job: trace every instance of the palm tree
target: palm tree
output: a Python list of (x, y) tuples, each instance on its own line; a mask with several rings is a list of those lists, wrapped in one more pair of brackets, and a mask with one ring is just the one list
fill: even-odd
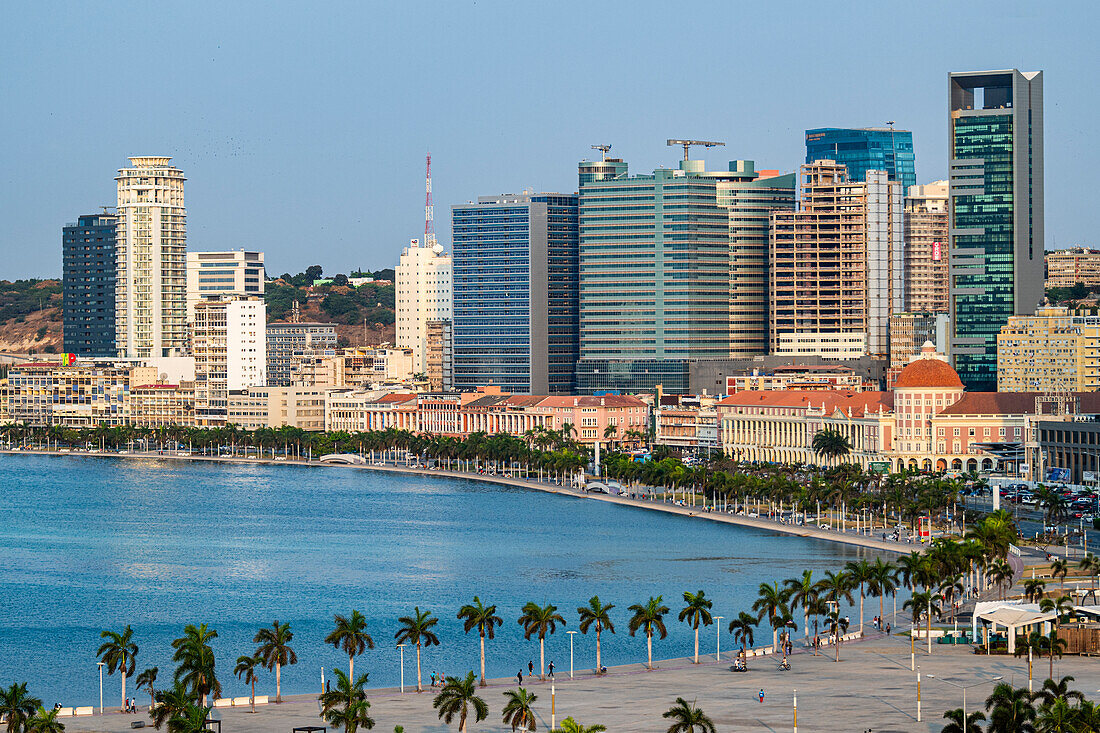
[(880, 602), (880, 612), (879, 617), (881, 626), (884, 615), (884, 596), (895, 594), (898, 588), (895, 573), (895, 566), (881, 558), (877, 558), (871, 566), (870, 577), (868, 581), (868, 589), (870, 594), (878, 597)]
[(343, 727), (345, 733), (355, 733), (360, 728), (373, 729), (375, 722), (369, 715), (370, 704), (366, 698), (365, 688), (368, 682), (368, 674), (364, 674), (354, 680), (340, 669), (332, 669), (337, 682), (333, 688), (321, 694), (320, 699), (322, 717), (331, 725)]
[(1025, 598), (1030, 602), (1037, 602), (1045, 596), (1045, 581), (1035, 578), (1024, 580), (1023, 587)]
[(1069, 567), (1069, 563), (1067, 559), (1055, 559), (1051, 564), (1051, 576), (1060, 580), (1060, 590), (1064, 591), (1064, 583)]
[(258, 680), (257, 669), (263, 666), (263, 659), (257, 655), (243, 655), (238, 657), (234, 671), (234, 673), (238, 678), (251, 687), (251, 694), (250, 698), (251, 712), (255, 714), (255, 685)]
[(825, 628), (834, 635), (835, 654), (834, 661), (839, 662), (839, 656), (842, 637), (848, 629), (849, 623), (846, 619), (840, 616), (838, 611), (834, 611), (827, 614), (825, 620)]
[(537, 731), (537, 725), (533, 705), (537, 701), (538, 696), (529, 692), (524, 688), (520, 687), (515, 690), (508, 690), (503, 693), (506, 699), (502, 712), (502, 722), (511, 726), (513, 732), (519, 728), (525, 731)]
[(931, 640), (930, 627), (933, 614), (939, 616), (941, 612), (939, 595), (930, 591), (921, 591), (912, 594), (911, 598), (905, 601), (903, 609), (911, 609), (914, 626), (918, 624), (921, 616), (925, 616), (927, 622), (926, 631), (926, 636), (928, 644), (928, 653), (931, 654)]
[(42, 700), (29, 696), (27, 690), (27, 683), (13, 683), (9, 689), (0, 688), (0, 716), (6, 720), (6, 729), (8, 733), (20, 733), (38, 708), (42, 706)]
[(280, 624), (276, 619), (270, 628), (261, 628), (254, 637), (253, 642), (259, 645), (255, 655), (261, 659), (264, 667), (270, 670), (274, 668), (276, 684), (276, 703), (281, 703), (281, 670), (283, 666), (297, 664), (297, 654), (289, 645), (293, 638), (289, 623)]
[(736, 618), (730, 621), (729, 626), (729, 632), (733, 634), (735, 642), (740, 642), (742, 646), (751, 648), (754, 642), (754, 629), (758, 622), (756, 617), (742, 610)]
[(787, 596), (786, 592), (780, 589), (777, 583), (769, 584), (761, 583), (758, 592), (758, 597), (751, 607), (758, 615), (758, 619), (762, 621), (766, 616), (773, 631), (772, 654), (776, 653), (778, 649), (778, 632), (777, 619), (789, 614), (786, 604)]
[(609, 611), (614, 608), (614, 604), (603, 604), (597, 596), (593, 596), (589, 601), (587, 606), (578, 607), (577, 611), (580, 619), (579, 630), (586, 635), (590, 627), (595, 627), (596, 639), (596, 675), (602, 674), (603, 670), (601, 658), (601, 633), (605, 628), (612, 633), (615, 633), (614, 627), (609, 617)]
[(439, 718), (449, 725), (452, 721), (455, 715), (459, 716), (459, 733), (465, 733), (469, 708), (473, 707), (475, 715), (475, 723), (482, 721), (488, 717), (489, 709), (484, 700), (477, 696), (474, 672), (470, 671), (464, 678), (448, 677), (442, 689), (433, 701), (433, 707), (437, 709)]
[(204, 706), (209, 693), (219, 698), (222, 688), (216, 677), (215, 659), (211, 643), (218, 635), (216, 630), (208, 628), (205, 623), (198, 626), (189, 623), (184, 630), (184, 635), (171, 643), (174, 650), (172, 661), (179, 663), (174, 676), (174, 681), (182, 684), (185, 689)]
[(791, 578), (784, 581), (785, 587), (784, 591), (792, 609), (800, 607), (803, 611), (804, 621), (804, 635), (808, 639), (809, 621), (809, 613), (819, 596), (819, 590), (811, 570), (805, 570), (800, 578)]
[(976, 711), (966, 716), (965, 727), (963, 723), (963, 710), (958, 708), (944, 713), (943, 717), (950, 721), (942, 730), (942, 733), (983, 733), (981, 724), (986, 718), (985, 714), (980, 711)]
[(27, 733), (63, 733), (65, 729), (65, 724), (58, 720), (59, 708), (54, 708), (48, 711), (41, 704), (35, 713), (26, 723), (26, 729)]
[(583, 725), (570, 716), (565, 719), (558, 728), (554, 729), (551, 733), (602, 733), (608, 729), (603, 724)]
[(654, 631), (658, 632), (662, 640), (667, 637), (667, 631), (662, 617), (669, 612), (669, 607), (662, 605), (663, 596), (652, 597), (644, 604), (634, 604), (627, 609), (635, 613), (628, 623), (629, 635), (634, 636), (637, 630), (641, 629), (645, 631), (647, 639), (648, 663), (648, 668), (652, 670), (652, 640)]
[(557, 607), (551, 604), (541, 607), (533, 602), (528, 602), (523, 607), (518, 623), (524, 627), (524, 639), (530, 639), (532, 635), (537, 634), (540, 646), (540, 679), (544, 679), (545, 661), (544, 647), (546, 633), (555, 633), (557, 624), (566, 625), (565, 619), (557, 612)]
[(826, 428), (817, 431), (812, 439), (811, 448), (815, 454), (822, 457), (826, 460), (843, 458), (849, 454), (852, 446), (848, 438), (838, 431), (833, 429)]
[(417, 659), (417, 693), (422, 692), (421, 669), (421, 646), (439, 645), (439, 639), (432, 630), (439, 620), (428, 611), (421, 612), (418, 606), (414, 608), (414, 616), (401, 617), (399, 621), (403, 626), (395, 635), (395, 639), (398, 644), (407, 643), (416, 647)]
[(1078, 710), (1071, 706), (1064, 699), (1060, 699), (1039, 708), (1036, 720), (1035, 729), (1038, 733), (1076, 733), (1080, 731), (1094, 731), (1094, 727), (1081, 728), (1077, 726)]
[(168, 733), (202, 733), (207, 730), (206, 724), (211, 708), (201, 705), (196, 705), (188, 699), (182, 707), (176, 709), (174, 714), (166, 720)]
[(372, 638), (366, 631), (366, 618), (357, 610), (353, 610), (350, 617), (339, 615), (334, 615), (335, 629), (326, 636), (324, 642), (342, 650), (349, 656), (349, 668), (348, 677), (354, 680), (354, 656), (364, 653), (366, 649), (374, 649), (375, 645)]
[(696, 705), (694, 701), (690, 703), (678, 696), (673, 706), (661, 715), (672, 722), (667, 733), (711, 733), (716, 733), (716, 728), (712, 720), (700, 709)]
[(143, 687), (149, 691), (151, 702), (151, 709), (155, 701), (155, 693), (154, 686), (156, 682), (159, 671), (159, 667), (151, 667), (141, 672), (136, 678), (135, 687), (139, 689)]
[(699, 664), (699, 632), (700, 624), (707, 626), (711, 625), (713, 621), (710, 611), (713, 605), (712, 600), (705, 598), (704, 590), (700, 590), (696, 593), (685, 591), (683, 595), (685, 606), (678, 615), (678, 620), (682, 622), (686, 621), (690, 623), (694, 631), (694, 663)]
[(862, 635), (864, 622), (864, 610), (865, 584), (873, 581), (874, 575), (874, 571), (870, 563), (866, 559), (861, 559), (857, 561), (849, 561), (845, 566), (845, 570), (854, 585), (858, 585), (859, 591), (859, 630)]
[(172, 719), (180, 715), (193, 701), (191, 693), (182, 682), (175, 680), (171, 689), (158, 691), (155, 695), (155, 704), (152, 708), (151, 713), (153, 725), (159, 730)]
[(457, 618), (464, 621), (464, 631), (468, 633), (475, 628), (479, 630), (480, 644), (480, 686), (484, 687), (486, 683), (485, 678), (485, 638), (494, 639), (495, 627), (503, 624), (503, 619), (497, 615), (495, 605), (484, 606), (479, 597), (475, 595), (473, 604), (464, 605), (457, 613)]
[(1088, 553), (1085, 558), (1081, 559), (1078, 565), (1081, 570), (1085, 571), (1087, 575), (1092, 575), (1094, 579), (1094, 588), (1100, 583), (1100, 557), (1092, 553)]
[(126, 688), (127, 677), (134, 675), (138, 647), (133, 641), (133, 632), (131, 626), (127, 625), (121, 633), (107, 630), (101, 632), (100, 637), (107, 640), (97, 649), (97, 655), (105, 665), (109, 675), (119, 671), (121, 677), (121, 709), (125, 709), (127, 697)]
[(1050, 705), (1059, 700), (1063, 700), (1067, 702), (1082, 702), (1085, 698), (1081, 692), (1070, 689), (1069, 684), (1076, 679), (1072, 676), (1067, 675), (1056, 681), (1052, 677), (1045, 680), (1041, 689), (1033, 697), (1045, 705)]
[(1036, 713), (1031, 696), (1025, 688), (1015, 688), (1007, 683), (1001, 682), (995, 687), (985, 703), (989, 722), (987, 733), (1035, 733), (1034, 722)]

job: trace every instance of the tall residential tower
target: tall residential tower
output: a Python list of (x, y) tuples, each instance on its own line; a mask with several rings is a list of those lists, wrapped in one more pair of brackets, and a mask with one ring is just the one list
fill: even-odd
[(115, 344), (116, 232), (117, 218), (112, 214), (81, 215), (77, 222), (63, 228), (63, 351), (89, 357), (113, 357), (117, 355)]
[(182, 171), (168, 164), (172, 158), (165, 156), (130, 157), (132, 167), (120, 169), (117, 178), (117, 212), (116, 347), (119, 356), (133, 358), (169, 356), (182, 354), (187, 345), (186, 290), (186, 216), (184, 202), (184, 177)]
[(949, 143), (950, 187), (949, 198), (951, 306), (950, 354), (955, 368), (969, 391), (994, 391), (997, 387), (997, 336), (1012, 316), (1033, 314), (1044, 293), (1044, 178), (1042, 73), (1013, 70), (950, 73), (949, 78)]
[[(396, 269), (396, 309), (395, 340), (397, 349), (410, 349), (413, 354), (413, 370), (414, 374), (427, 373), (430, 338), (439, 335), (435, 329), (442, 328), (442, 324), (429, 329), (430, 324), (450, 321), (452, 317), (452, 258), (445, 254), (443, 245), (426, 246), (414, 238), (401, 254)], [(449, 335), (449, 327), (442, 333)]]

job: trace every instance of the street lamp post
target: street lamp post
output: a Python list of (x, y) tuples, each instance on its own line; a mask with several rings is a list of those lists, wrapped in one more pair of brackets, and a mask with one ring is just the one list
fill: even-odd
[(1003, 676), (997, 676), (967, 685), (963, 685), (958, 683), (952, 682), (943, 678), (938, 678), (933, 674), (928, 674), (927, 676), (953, 686), (962, 690), (962, 716), (963, 718), (962, 725), (965, 731), (966, 725), (966, 690), (970, 688), (981, 686), (993, 682), (1002, 680)]
[(99, 670), (99, 681), (100, 715), (103, 715), (104, 711), (103, 694), (103, 672), (104, 662), (97, 662), (97, 666)]
[(916, 669), (916, 718), (917, 722), (921, 722), (921, 689), (920, 684), (921, 684), (919, 668), (918, 666)]
[(556, 729), (556, 707), (555, 684), (554, 678), (551, 676), (551, 700), (552, 704), (551, 719), (551, 730)]
[(797, 691), (798, 690), (794, 689), (793, 694), (793, 733), (797, 733)]
[(716, 662), (720, 662), (720, 649), (721, 627), (721, 622), (724, 617), (720, 616), (715, 616), (716, 622)]
[(400, 654), (400, 691), (403, 695), (404, 691), (404, 656), (403, 651), (406, 644), (397, 644)]
[(574, 635), (579, 632), (575, 631), (566, 631), (569, 635), (570, 645), (570, 679), (572, 680), (574, 677)]

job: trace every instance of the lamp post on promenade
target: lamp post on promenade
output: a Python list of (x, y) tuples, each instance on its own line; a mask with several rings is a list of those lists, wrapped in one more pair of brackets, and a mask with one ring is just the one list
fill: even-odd
[(926, 675), (932, 679), (937, 679), (940, 681), (953, 686), (962, 690), (962, 708), (963, 720), (962, 724), (964, 729), (966, 728), (966, 690), (972, 688), (977, 687), (994, 682), (1002, 680), (1003, 676), (997, 676), (967, 685), (956, 683), (943, 678), (938, 678), (933, 674)]
[(916, 669), (916, 718), (917, 722), (921, 722), (921, 696), (920, 677), (919, 666)]
[(715, 616), (716, 622), (716, 661), (720, 663), (720, 649), (721, 627), (721, 622), (724, 617), (720, 616)]
[(404, 656), (403, 652), (406, 645), (404, 644), (397, 644), (400, 654), (400, 691), (403, 695), (404, 691)]
[(103, 696), (103, 672), (104, 662), (97, 662), (97, 666), (99, 670), (99, 681), (100, 715), (103, 715), (104, 711)]
[(579, 632), (575, 631), (567, 631), (567, 634), (569, 634), (570, 646), (570, 679), (572, 680), (574, 677), (574, 635)]
[(793, 694), (793, 733), (797, 733), (797, 691), (798, 690), (794, 689)]
[(555, 684), (554, 678), (551, 676), (551, 700), (552, 704), (551, 717), (551, 730), (556, 729), (556, 707)]

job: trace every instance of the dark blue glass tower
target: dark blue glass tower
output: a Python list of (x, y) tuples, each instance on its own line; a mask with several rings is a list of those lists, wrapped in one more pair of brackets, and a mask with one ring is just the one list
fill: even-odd
[(115, 343), (116, 227), (117, 217), (112, 214), (81, 215), (76, 223), (63, 227), (63, 350), (83, 356), (112, 357), (117, 355)]
[(916, 183), (915, 160), (912, 135), (910, 131), (885, 128), (819, 128), (806, 131), (806, 163), (810, 164), (817, 160), (830, 159), (847, 166), (850, 181), (866, 181), (866, 170), (885, 170), (889, 179), (901, 183), (904, 191)]
[(464, 391), (489, 384), (514, 393), (565, 394), (573, 392), (579, 329), (578, 275), (578, 205), (576, 195), (524, 193), (480, 198), (476, 204), (452, 206), (453, 290), (453, 364), (455, 388)]

